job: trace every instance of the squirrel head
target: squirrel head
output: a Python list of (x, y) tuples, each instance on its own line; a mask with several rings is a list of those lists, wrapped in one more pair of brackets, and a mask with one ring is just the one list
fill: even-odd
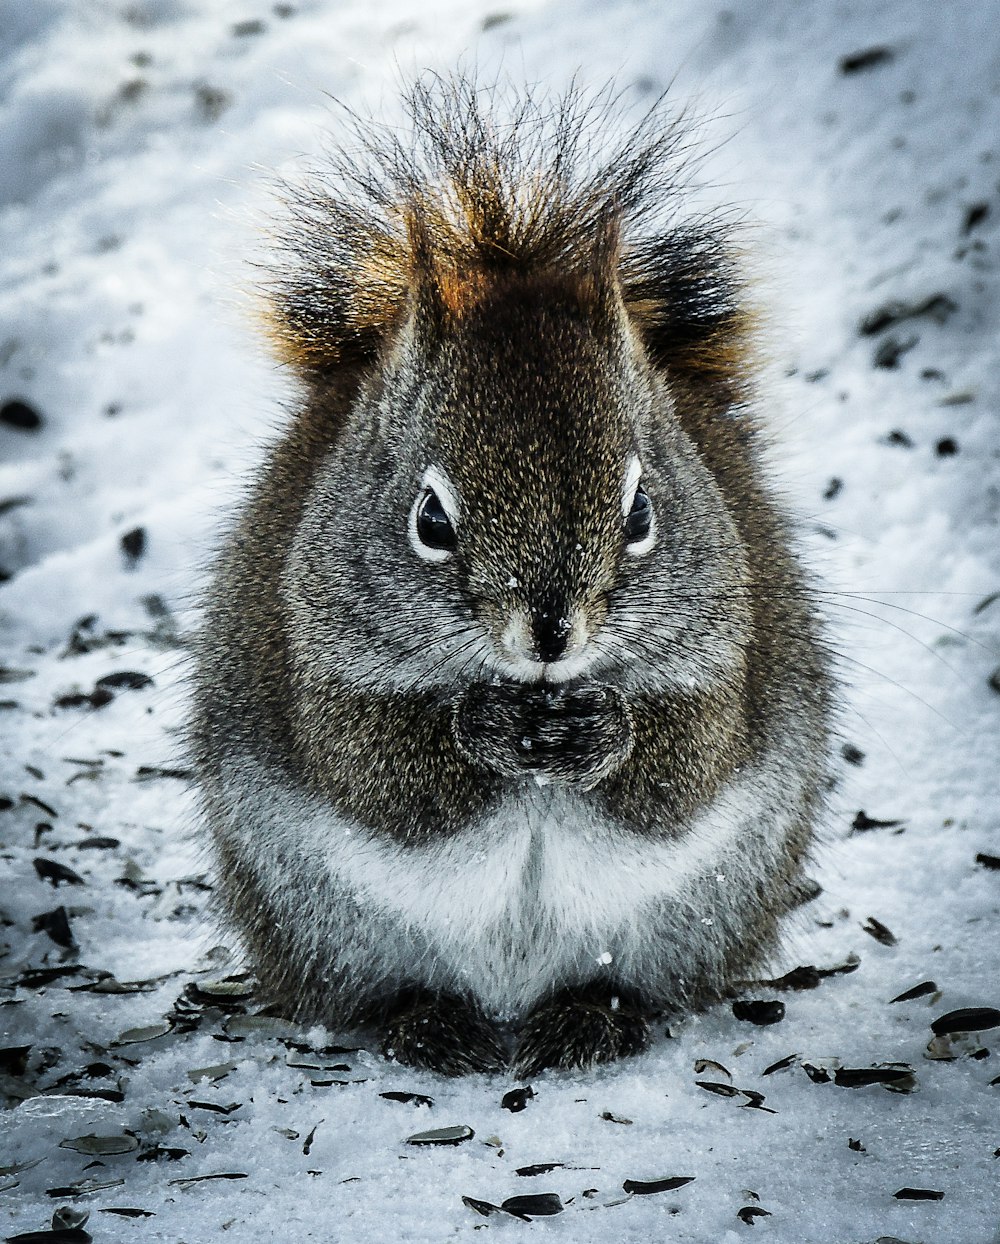
[(300, 230), (287, 239), (293, 261), (276, 288), (277, 331), (285, 353), (311, 386), (301, 458), (306, 496), (285, 569), (282, 589), (293, 620), (292, 649), (307, 681), (342, 678), (375, 688), (453, 688), (483, 678), (560, 682), (589, 677), (634, 688), (694, 690), (736, 677), (750, 630), (746, 558), (718, 470), (701, 441), (721, 441), (709, 424), (729, 420), (745, 396), (745, 321), (719, 228), (703, 222), (644, 233), (638, 229), (653, 191), (669, 196), (677, 134), (648, 119), (617, 156), (594, 170), (581, 151), (594, 118), (573, 95), (551, 113), (524, 106), (505, 131), (482, 113), (473, 87), (416, 87), (410, 101), (421, 149), (369, 147), (369, 164), (340, 164), (340, 193), (314, 192), (294, 203)]

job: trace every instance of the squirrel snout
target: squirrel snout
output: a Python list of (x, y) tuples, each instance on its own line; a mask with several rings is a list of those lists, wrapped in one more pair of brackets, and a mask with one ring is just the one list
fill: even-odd
[(533, 680), (544, 678), (561, 682), (578, 674), (588, 662), (586, 650), (592, 633), (587, 617), (583, 610), (556, 600), (547, 600), (524, 609), (517, 609), (510, 616), (500, 638), (503, 657), (513, 665), (515, 673), (522, 678)]

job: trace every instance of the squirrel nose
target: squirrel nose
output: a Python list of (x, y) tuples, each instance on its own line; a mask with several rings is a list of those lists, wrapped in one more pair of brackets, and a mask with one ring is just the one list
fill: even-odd
[(543, 606), (531, 608), (531, 622), (533, 639), (538, 660), (544, 663), (549, 663), (559, 660), (565, 653), (572, 629), (572, 624), (566, 615), (569, 611), (557, 602), (546, 602)]

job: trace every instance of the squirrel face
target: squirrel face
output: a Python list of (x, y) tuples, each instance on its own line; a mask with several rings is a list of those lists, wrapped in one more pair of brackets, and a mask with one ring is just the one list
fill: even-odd
[(351, 680), (387, 688), (446, 687), (491, 678), (558, 683), (591, 677), (630, 688), (696, 690), (737, 676), (749, 631), (743, 550), (716, 483), (674, 414), (669, 382), (647, 363), (615, 288), (599, 299), (581, 282), (554, 277), (507, 282), (447, 321), (420, 303), (356, 406), (338, 451), (329, 458), (305, 510), (286, 573), (286, 591), (308, 637), (308, 662), (316, 664), (315, 635), (326, 635), (328, 649), (352, 654)]

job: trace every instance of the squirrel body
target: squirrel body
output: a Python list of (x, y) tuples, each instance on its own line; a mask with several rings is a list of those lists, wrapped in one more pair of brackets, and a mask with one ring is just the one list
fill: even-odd
[(198, 650), (191, 740), (226, 914), (244, 938), (264, 987), (296, 1016), (337, 1026), (374, 1024), (393, 1058), (453, 1073), (505, 1064), (504, 1024), (514, 1030), (516, 1070), (588, 1065), (642, 1049), (651, 1013), (689, 1008), (718, 997), (774, 947), (779, 919), (800, 898), (803, 866), (823, 799), (832, 686), (814, 603), (757, 450), (746, 311), (724, 229), (715, 221), (682, 222), (675, 207), (677, 133), (654, 111), (617, 153), (595, 167), (584, 155), (596, 112), (573, 94), (550, 113), (528, 97), (505, 128), (486, 113), (472, 83), (421, 83), (409, 94), (415, 141), (368, 139), (368, 157), (341, 158), (327, 185), (298, 197), (273, 298), (279, 344), (304, 381), (303, 404), (255, 480), (219, 558)]

